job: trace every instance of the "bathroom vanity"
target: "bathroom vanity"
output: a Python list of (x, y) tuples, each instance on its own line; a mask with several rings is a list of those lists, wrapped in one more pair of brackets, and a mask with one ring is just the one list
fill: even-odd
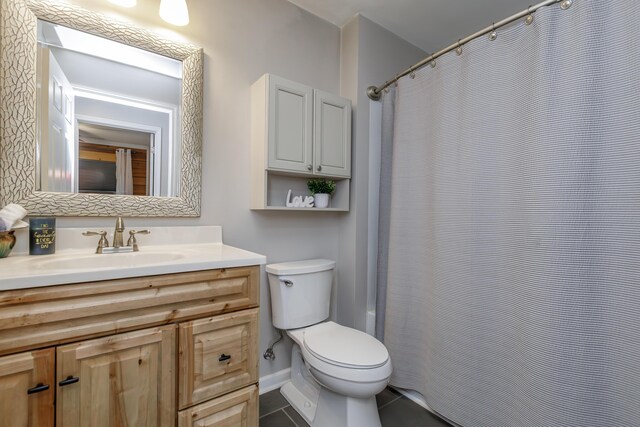
[[(71, 249), (47, 257), (12, 256), (3, 260), (3, 269), (7, 272), (0, 284), (0, 426), (99, 426), (106, 425), (149, 426), (258, 426), (258, 353), (257, 349), (260, 266), (266, 261), (263, 256), (224, 245), (218, 243), (175, 244), (162, 250), (161, 246), (141, 246), (140, 254), (148, 254), (132, 263), (128, 254), (88, 255), (83, 250)], [(213, 234), (222, 236), (216, 227), (183, 227), (187, 234), (202, 232), (202, 228), (214, 229)], [(80, 257), (75, 266), (66, 260)], [(112, 266), (99, 265), (108, 261)]]

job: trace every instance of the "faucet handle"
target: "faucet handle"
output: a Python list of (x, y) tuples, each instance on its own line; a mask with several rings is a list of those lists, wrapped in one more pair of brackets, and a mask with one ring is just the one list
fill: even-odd
[(105, 231), (96, 232), (92, 231), (86, 231), (82, 233), (85, 236), (97, 236), (97, 235), (101, 236), (99, 240), (98, 245), (96, 250), (96, 254), (101, 254), (104, 247), (109, 247), (109, 244), (107, 238), (106, 239), (107, 232)]
[(150, 231), (145, 229), (146, 230), (130, 230), (129, 233), (129, 238), (127, 242), (127, 246), (131, 246), (133, 247), (133, 251), (135, 252), (139, 251), (138, 245), (135, 236), (137, 234), (150, 234)]

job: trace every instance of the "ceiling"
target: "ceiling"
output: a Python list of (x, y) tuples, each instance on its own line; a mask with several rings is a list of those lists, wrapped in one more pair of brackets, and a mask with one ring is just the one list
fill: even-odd
[(454, 42), (505, 18), (524, 10), (531, 4), (537, 4), (540, 0), (288, 0), (300, 7), (340, 27), (347, 23), (352, 16), (359, 13), (429, 53), (437, 51), (448, 46)]

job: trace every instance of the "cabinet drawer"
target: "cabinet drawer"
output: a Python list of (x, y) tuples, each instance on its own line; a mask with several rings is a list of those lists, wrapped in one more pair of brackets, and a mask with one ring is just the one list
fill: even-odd
[(258, 388), (254, 385), (243, 389), (179, 412), (178, 419), (178, 427), (256, 427), (258, 424)]
[(257, 333), (258, 308), (179, 324), (179, 405), (181, 409), (256, 382), (258, 378)]
[(220, 314), (256, 306), (259, 302), (259, 267), (252, 266), (217, 270), (200, 271), (57, 286), (0, 292), (0, 355), (92, 338), (138, 329)]

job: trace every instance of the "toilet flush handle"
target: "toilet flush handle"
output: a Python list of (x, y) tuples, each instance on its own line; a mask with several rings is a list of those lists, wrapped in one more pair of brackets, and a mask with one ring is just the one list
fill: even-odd
[(280, 278), (280, 281), (286, 285), (288, 287), (292, 287), (293, 285), (293, 281), (290, 280), (285, 278)]

